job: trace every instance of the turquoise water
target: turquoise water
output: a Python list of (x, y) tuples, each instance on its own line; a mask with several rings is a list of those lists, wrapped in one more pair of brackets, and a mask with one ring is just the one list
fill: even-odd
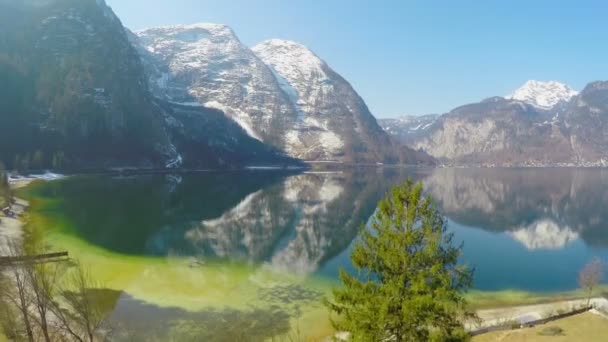
[[(363, 169), (342, 172), (293, 174), (274, 171), (260, 171), (131, 176), (127, 177), (85, 176), (37, 185), (30, 190), (34, 215), (54, 228), (56, 242), (99, 267), (108, 286), (121, 292), (114, 314), (119, 322), (131, 317), (156, 316), (159, 322), (170, 316), (176, 321), (192, 320), (213, 325), (243, 321), (245, 327), (266, 325), (278, 329), (244, 330), (247, 334), (260, 333), (260, 340), (286, 332), (299, 320), (327, 318), (319, 303), (321, 296), (336, 279), (339, 268), (352, 269), (349, 259), (350, 248), (358, 233), (373, 214), (378, 201), (390, 187), (410, 177), (424, 183), (426, 191), (435, 198), (438, 207), (448, 220), (457, 240), (464, 243), (463, 261), (475, 268), (475, 288), (481, 290), (565, 291), (577, 288), (577, 274), (584, 264), (597, 256), (608, 260), (608, 171), (596, 169)], [(254, 317), (266, 319), (250, 325)]]

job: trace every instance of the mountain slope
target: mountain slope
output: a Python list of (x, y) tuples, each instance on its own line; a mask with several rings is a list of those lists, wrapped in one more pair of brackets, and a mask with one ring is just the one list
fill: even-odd
[(175, 103), (194, 106), (204, 106), (220, 110), (235, 121), (252, 137), (281, 149), (284, 144), (283, 133), (295, 118), (296, 113), (287, 96), (281, 90), (274, 76), (268, 67), (253, 54), (250, 49), (243, 45), (228, 26), (215, 24), (197, 24), (147, 29), (136, 33), (143, 50), (142, 54), (148, 65), (151, 88), (156, 97)]
[(17, 1), (1, 0), (0, 5), (0, 77), (3, 81), (3, 90), (0, 94), (0, 157), (17, 167), (17, 162), (32, 167), (48, 167), (54, 164), (86, 166), (126, 164), (137, 165), (161, 165), (176, 154), (164, 129), (164, 119), (145, 87), (145, 76), (137, 53), (130, 44), (119, 20), (101, 0), (39, 0)]
[(441, 116), (437, 114), (427, 114), (429, 115), (411, 116), (405, 116), (398, 118), (391, 118), (379, 119), (378, 122), (383, 129), (390, 135), (399, 142), (407, 144), (421, 137), (424, 137), (426, 133), (438, 119)]
[(516, 165), (533, 165), (566, 164), (574, 162), (570, 145), (568, 133), (562, 123), (553, 120), (534, 106), (518, 101), (496, 97), (478, 103), (462, 106), (439, 118), (425, 136), (412, 142), (413, 147), (422, 149), (431, 155), (449, 163), (462, 164), (511, 166)]
[(306, 159), (335, 159), (347, 162), (399, 162), (400, 153), (380, 127), (364, 102), (348, 82), (335, 72), (322, 60), (306, 47), (295, 42), (273, 39), (259, 44), (252, 49), (265, 63), (271, 67), (282, 88), (295, 106), (298, 115), (294, 127), (286, 133), (286, 149), (293, 155)]
[(281, 164), (294, 162), (277, 151), (248, 136), (244, 130), (217, 110), (168, 103), (153, 96), (148, 85), (151, 61), (142, 59), (138, 46), (133, 46), (133, 35), (123, 27), (120, 21), (103, 0), (0, 0), (0, 78), (4, 84), (0, 96), (0, 160), (6, 161), (10, 167), (22, 169), (61, 168), (77, 169), (124, 166), (141, 167), (238, 167), (250, 164)]
[(410, 143), (412, 147), (421, 149), (448, 164), (502, 166), (529, 166), (550, 165), (573, 166), (603, 166), (608, 164), (608, 82), (595, 82), (590, 84), (579, 94), (571, 98), (543, 103), (554, 103), (550, 108), (538, 106), (538, 101), (529, 104), (522, 101), (497, 97), (457, 108), (439, 118), (422, 137), (411, 138)]
[[(407, 148), (394, 145), (377, 124), (362, 100), (344, 79), (331, 70), (324, 62), (303, 46), (291, 42), (283, 46), (274, 46), (286, 42), (275, 40), (261, 44), (252, 50), (242, 44), (231, 29), (225, 25), (211, 24), (197, 24), (147, 29), (136, 33), (134, 40), (139, 49), (149, 74), (149, 84), (156, 97), (170, 103), (195, 107), (209, 107), (221, 110), (244, 129), (251, 137), (282, 151), (290, 156), (306, 160), (350, 162), (417, 162), (417, 154)], [(280, 58), (284, 62), (280, 67), (272, 57)]]
[(564, 124), (568, 129), (570, 133), (570, 141), (577, 160), (582, 163), (590, 163), (603, 160), (602, 164), (608, 163), (608, 81), (598, 81), (588, 84), (578, 96), (574, 98), (563, 110)]

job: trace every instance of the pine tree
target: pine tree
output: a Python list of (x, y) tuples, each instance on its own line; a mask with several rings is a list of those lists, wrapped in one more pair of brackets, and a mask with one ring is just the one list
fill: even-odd
[(453, 235), (447, 231), (447, 226), (430, 197), (424, 197), (422, 185), (408, 181), (394, 188), (379, 204), (378, 209), (370, 225), (362, 233), (359, 241), (355, 243), (351, 259), (359, 274), (353, 275), (341, 270), (339, 275), (344, 287), (334, 289), (333, 298), (325, 302), (339, 316), (333, 322), (337, 330), (349, 332), (351, 341), (459, 341), (469, 339), (463, 327), (464, 318), (472, 315), (466, 312), (464, 293), (472, 284), (472, 270), (458, 264), (462, 246), (454, 247)]

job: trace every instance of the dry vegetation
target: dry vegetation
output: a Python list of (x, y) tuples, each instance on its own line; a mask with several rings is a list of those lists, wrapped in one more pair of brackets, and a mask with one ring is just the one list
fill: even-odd
[[(591, 313), (582, 314), (549, 323), (545, 325), (540, 325), (533, 328), (496, 332), (481, 335), (473, 338), (473, 342), (517, 342), (521, 341), (534, 342), (542, 342), (546, 341), (555, 342), (575, 342), (579, 341), (594, 342), (605, 342), (608, 335), (608, 319), (602, 316)], [(561, 333), (557, 334), (546, 333), (549, 329), (554, 327), (561, 328)]]

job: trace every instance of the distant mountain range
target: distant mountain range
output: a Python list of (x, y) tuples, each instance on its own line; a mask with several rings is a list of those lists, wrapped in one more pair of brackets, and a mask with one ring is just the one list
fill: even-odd
[(309, 49), (297, 43), (281, 40), (268, 40), (251, 49), (241, 43), (235, 33), (226, 25), (200, 24), (153, 28), (134, 33), (127, 30), (103, 0), (0, 0), (0, 76), (6, 89), (0, 95), (3, 104), (0, 114), (0, 158), (12, 167), (23, 169), (55, 167), (71, 168), (124, 167), (239, 167), (255, 164), (296, 164), (301, 160), (347, 163), (399, 163), (416, 164), (433, 160), (427, 155), (396, 143), (383, 131), (361, 98), (349, 84)]
[(376, 120), (363, 100), (348, 82), (311, 50), (296, 42), (272, 39), (250, 48), (244, 45), (227, 25), (199, 24), (152, 28), (133, 33), (126, 29), (103, 0), (0, 0), (0, 76), (3, 86), (0, 96), (0, 160), (16, 169), (128, 167), (168, 168), (238, 168), (250, 165), (300, 165), (304, 161), (356, 164), (443, 164), (502, 166), (525, 165), (603, 165), (608, 163), (608, 82), (592, 82), (580, 94), (562, 83), (530, 81), (509, 96), (492, 98), (457, 108), (446, 114)]
[(440, 114), (429, 114), (427, 115), (422, 115), (418, 116), (412, 115), (408, 115), (397, 118), (391, 118), (379, 119), (378, 121), (382, 128), (388, 133), (399, 141), (406, 144), (413, 142), (417, 139), (425, 136), (426, 133), (439, 118)]
[(594, 82), (589, 84), (579, 93), (567, 86), (558, 82), (529, 81), (508, 97), (495, 97), (459, 107), (441, 116), (423, 116), (416, 120), (410, 118), (393, 120), (380, 120), (385, 130), (395, 138), (415, 149), (422, 149), (446, 165), (519, 166), (608, 166), (608, 82)]

